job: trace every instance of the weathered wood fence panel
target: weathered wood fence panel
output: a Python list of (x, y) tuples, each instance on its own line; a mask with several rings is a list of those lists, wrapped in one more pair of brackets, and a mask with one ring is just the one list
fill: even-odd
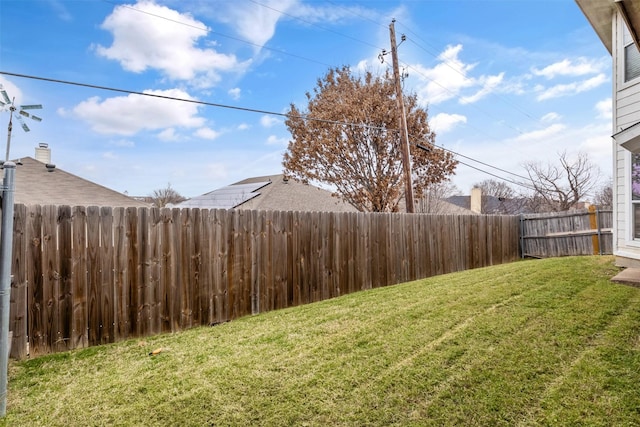
[(529, 214), (521, 216), (521, 254), (525, 256), (544, 258), (562, 256), (602, 254), (612, 254), (613, 249), (612, 226), (613, 216), (611, 210), (600, 210), (592, 207), (588, 210), (550, 213), (542, 214)]
[(515, 216), (463, 216), (422, 214), (286, 212), (45, 206), (16, 206), (14, 220), (13, 277), (11, 301), (12, 357), (16, 358), (67, 350), (223, 322), (243, 316), (322, 300), (357, 291), (379, 287), (444, 273), (514, 261), (519, 258), (519, 218)]

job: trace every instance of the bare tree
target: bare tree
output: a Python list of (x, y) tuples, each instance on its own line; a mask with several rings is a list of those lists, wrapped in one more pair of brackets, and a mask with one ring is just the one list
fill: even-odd
[(452, 196), (461, 194), (459, 190), (449, 179), (441, 182), (429, 185), (423, 192), (422, 196), (416, 200), (416, 212), (425, 213), (440, 214), (448, 212), (448, 204), (445, 199)]
[(482, 214), (515, 214), (521, 212), (525, 201), (517, 195), (516, 191), (507, 183), (491, 179), (488, 179), (475, 184), (474, 187), (480, 188), (482, 192)]
[(593, 190), (600, 173), (596, 165), (591, 162), (586, 153), (579, 153), (573, 160), (564, 152), (559, 155), (559, 164), (551, 164), (543, 165), (539, 163), (530, 162), (523, 165), (530, 179), (528, 183), (532, 186), (534, 193), (531, 199), (532, 208), (536, 211), (565, 211), (571, 209), (589, 193)]
[(491, 196), (500, 199), (509, 199), (515, 197), (516, 193), (514, 189), (504, 182), (498, 181), (492, 179), (488, 179), (474, 185), (474, 187), (481, 188), (483, 196)]
[[(292, 104), (285, 124), (293, 136), (283, 160), (284, 173), (303, 182), (314, 181), (327, 184), (336, 189), (336, 193), (361, 211), (397, 211), (404, 194), (404, 177), (402, 165), (395, 89), (392, 76), (388, 74), (378, 78), (367, 72), (362, 78), (354, 76), (348, 67), (331, 69), (318, 81), (313, 93), (306, 93), (308, 104), (305, 113)], [(415, 94), (404, 97), (407, 124), (412, 143), (410, 149), (413, 166), (413, 184), (417, 200), (428, 185), (445, 180), (454, 173), (457, 163), (452, 154), (436, 147), (434, 143), (435, 135), (429, 127), (427, 111), (419, 106)], [(429, 149), (424, 151), (416, 147), (418, 143)]]
[(613, 184), (610, 179), (609, 182), (598, 189), (595, 194), (594, 201), (595, 204), (602, 207), (609, 207), (609, 208), (613, 207)]
[(179, 194), (176, 190), (172, 188), (169, 182), (166, 188), (159, 189), (155, 189), (150, 197), (152, 202), (155, 207), (164, 207), (169, 204), (175, 204), (187, 200), (186, 198)]

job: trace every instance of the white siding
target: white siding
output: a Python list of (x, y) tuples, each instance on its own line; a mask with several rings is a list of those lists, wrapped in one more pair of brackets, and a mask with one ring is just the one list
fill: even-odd
[[(614, 253), (627, 258), (640, 259), (640, 242), (632, 241), (630, 205), (630, 165), (631, 157), (629, 152), (614, 142), (614, 224), (615, 228), (614, 239)], [(640, 78), (628, 83), (624, 83), (624, 63), (621, 25), (624, 25), (620, 16), (613, 20), (613, 64), (614, 86), (613, 109), (614, 113), (613, 122), (613, 133), (616, 133), (630, 126), (640, 122)]]

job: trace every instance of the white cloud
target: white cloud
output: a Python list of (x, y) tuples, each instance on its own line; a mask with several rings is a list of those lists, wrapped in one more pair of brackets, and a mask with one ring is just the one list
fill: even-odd
[(135, 147), (135, 142), (131, 140), (125, 139), (121, 139), (113, 141), (110, 144), (117, 147), (126, 148), (131, 148)]
[(117, 160), (118, 158), (118, 157), (114, 152), (110, 151), (106, 152), (104, 152), (101, 157), (107, 160)]
[(561, 117), (558, 113), (554, 112), (552, 112), (545, 114), (541, 119), (542, 122), (551, 122), (556, 121), (561, 119)]
[(464, 115), (455, 114), (439, 113), (433, 117), (429, 120), (429, 124), (431, 129), (438, 134), (442, 134), (454, 128), (453, 127), (459, 123), (467, 123), (467, 119)]
[[(115, 97), (102, 100), (98, 97), (92, 97), (74, 107), (72, 111), (76, 116), (88, 123), (94, 131), (104, 134), (132, 135), (144, 130), (155, 130), (176, 127), (192, 128), (204, 125), (204, 119), (197, 116), (199, 107), (195, 104), (132, 94), (127, 96)], [(184, 91), (177, 89), (155, 91), (151, 90), (145, 91), (145, 93), (184, 99), (193, 99)], [(63, 111), (64, 116), (71, 113)]]
[(157, 136), (160, 140), (167, 142), (171, 142), (178, 141), (179, 137), (176, 133), (174, 128), (167, 128), (158, 133)]
[[(23, 103), (23, 99), (21, 90), (14, 84), (5, 78), (4, 76), (0, 75), (0, 89), (2, 89), (6, 92), (10, 99), (15, 97), (15, 104), (17, 105)], [(1, 97), (0, 99), (4, 104), (5, 100)]]
[(268, 128), (269, 128), (275, 125), (282, 123), (282, 120), (270, 115), (263, 115), (260, 119), (260, 123), (263, 127)]
[[(329, 6), (325, 7), (316, 5), (312, 3), (303, 3), (299, 1), (294, 1), (289, 9), (289, 13), (293, 16), (298, 18), (302, 18), (306, 21), (310, 22), (323, 24), (330, 23), (334, 23), (357, 17), (375, 19), (379, 18), (374, 12), (359, 6), (354, 6), (347, 3), (342, 4), (338, 7), (333, 7)], [(394, 13), (391, 15), (397, 18), (403, 18)]]
[(599, 112), (598, 117), (599, 118), (608, 119), (612, 119), (612, 100), (611, 98), (607, 98), (607, 99), (600, 101), (595, 105), (595, 109)]
[(482, 88), (475, 93), (474, 95), (463, 97), (459, 100), (463, 104), (468, 104), (476, 102), (494, 91), (503, 80), (504, 72), (494, 76), (482, 76), (479, 80), (478, 78), (478, 83), (482, 84)]
[(541, 76), (550, 79), (559, 76), (581, 76), (589, 74), (595, 74), (601, 72), (606, 66), (600, 61), (584, 58), (578, 58), (577, 60), (573, 61), (566, 59), (555, 63), (541, 69), (532, 68), (532, 73), (537, 76)]
[(418, 95), (423, 103), (436, 104), (447, 100), (457, 96), (461, 89), (474, 85), (465, 75), (474, 68), (475, 64), (465, 64), (457, 58), (463, 46), (459, 44), (455, 46), (448, 46), (445, 51), (440, 54), (438, 58), (441, 62), (434, 67), (429, 69), (419, 65), (414, 65), (412, 68), (416, 69), (418, 79), (427, 84), (417, 89)]
[(517, 142), (527, 142), (531, 143), (536, 142), (543, 142), (549, 138), (556, 135), (565, 130), (566, 126), (562, 124), (552, 124), (552, 125), (544, 129), (534, 131), (526, 133), (520, 135), (514, 139)]
[(289, 138), (280, 138), (274, 135), (270, 135), (267, 139), (266, 144), (269, 145), (278, 145), (287, 146), (289, 142)]
[(337, 7), (329, 6), (321, 6), (311, 3), (304, 3), (298, 0), (262, 0), (258, 4), (251, 2), (222, 2), (226, 7), (222, 13), (218, 13), (215, 18), (233, 26), (238, 34), (244, 39), (254, 44), (257, 51), (269, 41), (274, 36), (277, 25), (282, 19), (300, 18), (300, 22), (324, 24), (356, 19), (354, 17), (368, 17), (372, 19), (378, 18), (370, 11), (362, 7), (345, 4)]
[(225, 178), (229, 175), (227, 167), (224, 163), (211, 163), (204, 166), (205, 171), (205, 177), (212, 179), (221, 179)]
[(203, 138), (201, 139), (213, 140), (220, 136), (222, 134), (208, 127), (202, 127), (204, 128), (199, 128), (194, 134), (198, 137)]
[(219, 72), (241, 72), (249, 63), (240, 63), (234, 55), (226, 55), (211, 49), (201, 49), (196, 46), (197, 41), (208, 33), (209, 29), (203, 24), (190, 16), (151, 2), (142, 0), (134, 5), (135, 11), (129, 6), (117, 6), (102, 24), (102, 28), (111, 32), (114, 38), (111, 47), (95, 46), (96, 53), (107, 58), (118, 61), (125, 70), (140, 73), (150, 68), (158, 69), (171, 79), (191, 81), (201, 87), (210, 87), (220, 80)]
[(466, 104), (475, 102), (498, 89), (503, 80), (504, 73), (487, 76), (483, 75), (475, 78), (469, 75), (477, 64), (466, 64), (457, 57), (463, 49), (462, 44), (453, 46), (448, 46), (438, 57), (439, 63), (432, 68), (426, 68), (420, 64), (411, 66), (417, 73), (412, 73), (421, 81), (421, 85), (416, 90), (421, 104), (437, 104), (456, 97), (460, 97), (463, 90), (469, 88), (479, 88), (473, 95), (459, 98), (461, 103)]
[(603, 73), (591, 78), (577, 82), (556, 85), (546, 89), (542, 89), (539, 85), (536, 90), (541, 90), (541, 93), (537, 96), (537, 100), (540, 101), (565, 96), (573, 95), (593, 89), (607, 82), (608, 80), (607, 76)]
[(241, 124), (237, 126), (237, 130), (243, 131), (246, 130), (250, 129), (251, 126), (249, 124), (245, 123), (241, 123)]
[(226, 15), (225, 22), (235, 26), (235, 29), (242, 38), (256, 45), (256, 49), (259, 50), (259, 46), (263, 46), (274, 36), (277, 23), (282, 17), (296, 2), (296, 0), (267, 0), (262, 2), (265, 6), (248, 2), (230, 2), (225, 14)]
[(236, 87), (237, 88), (233, 88), (228, 91), (228, 94), (232, 99), (237, 100), (241, 97), (241, 89)]

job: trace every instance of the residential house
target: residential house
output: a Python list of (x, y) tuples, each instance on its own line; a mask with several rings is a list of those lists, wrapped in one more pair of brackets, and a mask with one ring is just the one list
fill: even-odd
[(104, 206), (119, 207), (149, 207), (150, 204), (139, 201), (120, 193), (67, 172), (56, 167), (51, 162), (51, 150), (46, 144), (41, 144), (36, 150), (36, 158), (27, 157), (14, 161), (17, 165), (14, 179), (15, 185), (14, 200), (15, 204), (36, 205)]
[(172, 206), (183, 207), (214, 209), (274, 210), (291, 211), (320, 211), (343, 212), (357, 212), (356, 208), (326, 190), (286, 178), (283, 174), (249, 178), (190, 199), (184, 202)]
[(457, 195), (446, 198), (445, 201), (451, 204), (470, 211), (477, 214), (502, 215), (514, 215), (533, 212), (528, 205), (528, 200), (524, 198), (501, 198), (482, 194), (482, 190), (478, 187), (474, 187), (471, 192), (470, 196)]
[(640, 38), (640, 0), (575, 0), (578, 5), (613, 58), (613, 144), (613, 196), (614, 204), (613, 251), (618, 265), (626, 267), (640, 267)]

